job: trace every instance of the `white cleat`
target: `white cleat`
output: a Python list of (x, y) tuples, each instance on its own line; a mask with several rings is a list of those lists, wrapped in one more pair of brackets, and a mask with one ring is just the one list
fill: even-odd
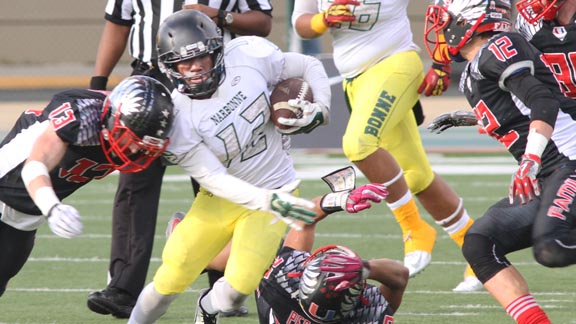
[(417, 250), (419, 251), (415, 251), (407, 253), (404, 258), (404, 266), (408, 268), (409, 272), (409, 277), (413, 277), (424, 270), (431, 262), (431, 253), (425, 252), (427, 251), (423, 251)]
[(464, 281), (460, 282), (452, 291), (454, 292), (463, 293), (474, 292), (483, 290), (483, 284), (474, 276), (467, 276), (469, 277), (465, 277)]

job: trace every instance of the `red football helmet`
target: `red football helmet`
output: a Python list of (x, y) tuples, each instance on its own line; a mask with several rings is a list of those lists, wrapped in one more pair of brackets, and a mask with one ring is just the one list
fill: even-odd
[(532, 24), (537, 23), (540, 19), (547, 20), (553, 20), (556, 18), (558, 10), (564, 0), (520, 0), (515, 4), (519, 14), (528, 22)]
[(105, 100), (101, 116), (102, 126), (100, 137), (102, 148), (106, 157), (116, 170), (131, 173), (141, 171), (149, 166), (152, 161), (160, 156), (165, 150), (169, 143), (167, 136), (173, 120), (173, 105), (169, 90), (158, 81), (152, 78), (144, 76), (131, 76), (119, 83)]
[(328, 245), (317, 249), (304, 263), (299, 289), (299, 301), (302, 309), (308, 317), (319, 323), (329, 323), (340, 322), (351, 312), (359, 301), (366, 282), (362, 277), (363, 262), (359, 255), (347, 247), (339, 245)]
[(454, 57), (459, 55), (460, 49), (471, 41), (473, 37), (485, 32), (501, 32), (510, 31), (512, 27), (510, 19), (511, 8), (509, 0), (459, 0), (455, 1), (449, 0), (436, 0), (435, 4), (428, 6), (426, 16), (424, 38), (425, 43), (428, 53), (434, 60), (445, 64), (450, 62), (444, 62), (440, 59), (446, 56), (442, 47), (447, 46), (449, 54)]

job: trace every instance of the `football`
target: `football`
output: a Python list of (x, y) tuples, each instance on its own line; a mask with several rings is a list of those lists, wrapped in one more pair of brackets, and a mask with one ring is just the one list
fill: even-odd
[(278, 129), (288, 129), (289, 127), (278, 123), (278, 118), (282, 117), (287, 118), (299, 118), (302, 116), (302, 112), (300, 108), (292, 107), (288, 105), (288, 100), (293, 99), (297, 99), (306, 100), (313, 103), (313, 94), (308, 83), (300, 78), (291, 78), (279, 82), (273, 90), (270, 96), (271, 115), (271, 119)]

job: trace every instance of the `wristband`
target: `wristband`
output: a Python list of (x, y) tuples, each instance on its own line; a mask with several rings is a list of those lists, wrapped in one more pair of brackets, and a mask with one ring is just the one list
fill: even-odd
[(31, 160), (24, 164), (21, 173), (21, 177), (27, 190), (31, 182), (35, 179), (40, 176), (45, 176), (49, 178), (49, 172), (47, 167), (44, 163), (35, 160)]
[(108, 77), (102, 76), (93, 76), (90, 81), (90, 89), (97, 90), (106, 90), (107, 83), (108, 81)]
[(45, 186), (37, 189), (34, 195), (33, 201), (36, 205), (41, 211), (43, 215), (48, 216), (52, 208), (56, 205), (60, 203), (60, 201), (56, 195), (52, 187)]
[(343, 204), (345, 204), (349, 193), (349, 191), (339, 191), (341, 192), (329, 193), (323, 196), (320, 202), (321, 209), (324, 213), (329, 214), (343, 210)]
[(224, 25), (224, 20), (226, 13), (224, 10), (218, 10), (217, 21), (217, 26), (222, 29)]
[(525, 150), (525, 155), (529, 154), (534, 155), (541, 157), (542, 154), (547, 145), (549, 140), (543, 135), (537, 132), (537, 130), (533, 128), (534, 129), (530, 129), (529, 134), (527, 137), (527, 142)]
[(324, 22), (324, 12), (320, 12), (322, 13), (315, 14), (312, 18), (310, 24), (311, 29), (314, 31), (319, 34), (323, 34), (327, 32), (328, 31), (328, 27)]

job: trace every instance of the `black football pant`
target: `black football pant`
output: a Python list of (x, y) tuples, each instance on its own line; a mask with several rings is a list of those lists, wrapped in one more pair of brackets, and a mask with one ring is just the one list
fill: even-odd
[(0, 221), (0, 296), (2, 296), (7, 286), (9, 280), (17, 274), (22, 268), (30, 255), (34, 245), (36, 230), (30, 231), (25, 231), (19, 230)]

